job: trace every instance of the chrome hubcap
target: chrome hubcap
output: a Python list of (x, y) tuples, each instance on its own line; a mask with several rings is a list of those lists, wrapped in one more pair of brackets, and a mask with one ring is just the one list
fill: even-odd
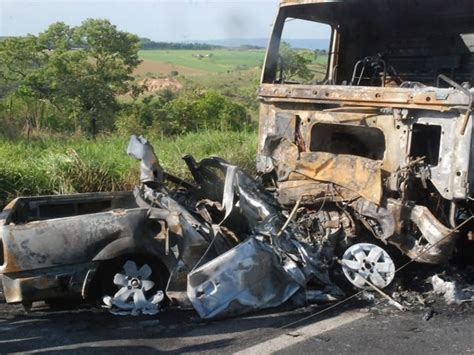
[(360, 243), (354, 245), (347, 249), (342, 258), (341, 262), (344, 275), (354, 286), (363, 289), (368, 286), (366, 280), (379, 288), (383, 288), (389, 285), (393, 280), (395, 273), (395, 264), (386, 251), (376, 245), (368, 243)]
[(152, 270), (149, 265), (144, 264), (139, 270), (134, 261), (129, 260), (124, 264), (122, 273), (118, 273), (114, 276), (113, 283), (118, 286), (118, 290), (113, 297), (109, 296), (104, 296), (103, 301), (106, 308), (109, 308), (112, 313), (121, 315), (156, 314), (159, 310), (159, 302), (163, 301), (164, 296), (163, 291), (160, 290), (148, 300), (145, 293), (154, 287), (154, 282), (150, 280)]

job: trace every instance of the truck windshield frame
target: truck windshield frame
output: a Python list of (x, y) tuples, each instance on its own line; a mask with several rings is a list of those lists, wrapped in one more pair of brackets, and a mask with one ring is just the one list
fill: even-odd
[[(310, 85), (335, 85), (412, 88), (418, 86), (437, 86), (438, 76), (442, 74), (459, 83), (466, 83), (474, 87), (474, 59), (472, 34), (474, 30), (474, 12), (462, 12), (460, 8), (440, 13), (439, 6), (434, 3), (424, 9), (416, 7), (413, 13), (405, 11), (384, 0), (379, 0), (383, 3), (376, 7), (371, 0), (366, 1), (350, 1), (293, 5), (282, 6), (275, 22), (265, 61), (261, 84), (303, 84), (305, 83), (281, 80), (279, 76), (279, 51), (285, 24), (288, 19), (299, 19), (331, 26), (332, 32), (328, 54), (328, 65), (325, 79)], [(474, 9), (474, 3), (471, 5), (464, 1), (461, 7)], [(424, 10), (422, 22), (417, 16)], [(368, 16), (371, 8), (374, 12), (373, 16)], [(354, 16), (348, 15), (355, 11)]]

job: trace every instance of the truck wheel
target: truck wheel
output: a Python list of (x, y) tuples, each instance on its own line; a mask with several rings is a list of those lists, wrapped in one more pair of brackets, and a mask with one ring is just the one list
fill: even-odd
[(131, 259), (127, 258), (114, 263), (108, 266), (106, 271), (102, 275), (102, 286), (101, 299), (105, 308), (108, 308), (112, 313), (124, 315), (129, 314), (133, 315), (144, 314), (157, 314), (160, 308), (159, 304), (164, 298), (164, 283), (161, 277), (159, 269), (156, 264), (148, 263), (144, 260)]
[(370, 243), (358, 243), (349, 247), (344, 253), (341, 259), (341, 265), (344, 276), (355, 288), (364, 289), (370, 287), (366, 280), (381, 289), (385, 288), (393, 281), (395, 274), (395, 263), (387, 252), (380, 246)]

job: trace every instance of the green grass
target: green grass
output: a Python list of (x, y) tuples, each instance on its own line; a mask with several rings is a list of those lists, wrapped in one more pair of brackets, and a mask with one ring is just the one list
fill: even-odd
[[(139, 162), (126, 155), (128, 138), (113, 137), (103, 137), (94, 142), (81, 138), (53, 138), (12, 141), (4, 140), (0, 141), (0, 209), (7, 202), (17, 196), (81, 192), (130, 190), (138, 183), (139, 169)], [(220, 156), (252, 173), (255, 167), (256, 134), (252, 132), (232, 132), (208, 131), (206, 132), (192, 133), (171, 139), (150, 138), (161, 164), (166, 171), (185, 178), (189, 177), (187, 169), (181, 158), (183, 154), (193, 154), (197, 160), (214, 155)]]
[[(170, 63), (213, 73), (223, 73), (234, 70), (239, 67), (242, 68), (252, 68), (261, 66), (263, 63), (265, 52), (264, 50), (246, 50), (218, 49), (209, 51), (197, 50), (143, 50), (139, 52), (140, 58), (147, 60), (159, 62)], [(204, 56), (209, 54), (213, 55), (208, 58), (198, 58), (195, 56), (200, 55)]]

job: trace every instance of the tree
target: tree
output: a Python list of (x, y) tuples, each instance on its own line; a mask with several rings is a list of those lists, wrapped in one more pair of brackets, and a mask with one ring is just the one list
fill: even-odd
[(60, 22), (53, 24), (44, 32), (36, 36), (29, 35), (23, 38), (9, 38), (0, 43), (0, 63), (6, 63), (0, 67), (0, 75), (4, 80), (17, 82), (15, 96), (47, 101), (63, 114), (65, 120), (71, 120), (77, 129), (84, 129), (95, 135), (99, 127), (111, 127), (113, 115), (117, 108), (116, 96), (127, 92), (133, 78), (131, 74), (140, 62), (138, 55), (139, 43), (138, 37), (132, 34), (120, 31), (107, 20), (88, 19), (77, 27), (70, 27)]
[(300, 80), (306, 82), (311, 81), (314, 75), (309, 68), (308, 65), (311, 64), (312, 60), (306, 53), (300, 53), (292, 48), (288, 43), (282, 42), (280, 45), (279, 55), (280, 57), (279, 70), (281, 74), (281, 81)]
[(215, 92), (210, 91), (208, 92), (198, 92), (183, 94), (172, 100), (165, 103), (160, 111), (162, 113), (156, 115), (155, 124), (156, 130), (163, 134), (174, 135), (205, 129), (238, 130), (250, 126), (250, 121), (246, 109), (241, 105), (231, 101), (229, 98)]

